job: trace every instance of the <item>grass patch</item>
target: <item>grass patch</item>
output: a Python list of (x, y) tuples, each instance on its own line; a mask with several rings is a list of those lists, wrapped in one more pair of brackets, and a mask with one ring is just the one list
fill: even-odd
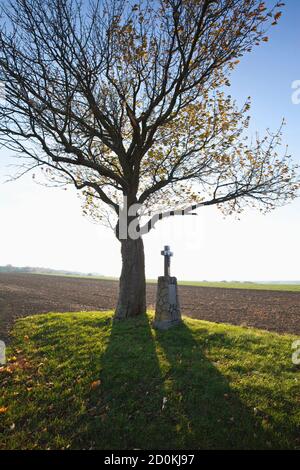
[(299, 398), (300, 371), (291, 361), (291, 343), (296, 337), (270, 333), (258, 330), (188, 319), (180, 326), (165, 332), (159, 332), (151, 329), (151, 316), (133, 319), (123, 322), (112, 322), (112, 312), (83, 312), (73, 313), (36, 315), (18, 320), (13, 331), (13, 340), (8, 352), (10, 360), (0, 373), (2, 392), (0, 400), (0, 431), (2, 435), (0, 445), (3, 449), (217, 449), (299, 448), (300, 415)]
[(179, 284), (182, 285), (192, 286), (209, 287), (224, 288), (233, 289), (262, 290), (281, 291), (300, 292), (300, 284), (269, 284), (246, 282), (218, 282), (184, 281), (180, 281)]

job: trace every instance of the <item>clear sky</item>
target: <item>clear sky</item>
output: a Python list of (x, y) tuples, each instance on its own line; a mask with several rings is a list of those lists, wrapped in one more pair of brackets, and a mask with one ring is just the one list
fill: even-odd
[[(224, 218), (215, 207), (200, 209), (197, 217), (176, 217), (157, 223), (157, 228), (145, 236), (146, 264), (147, 277), (154, 278), (162, 274), (163, 264), (160, 252), (164, 244), (169, 244), (174, 252), (172, 263), (172, 273), (180, 279), (193, 280), (300, 280), (300, 199), (265, 216), (253, 211), (245, 211), (239, 222), (233, 217)], [(9, 264), (20, 266), (39, 266), (88, 272), (97, 272), (107, 275), (118, 276), (120, 271), (120, 245), (110, 230), (91, 223), (82, 216), (80, 202), (74, 190), (49, 189), (34, 183), (30, 175), (15, 182), (4, 184), (8, 174), (13, 174), (13, 168), (6, 166), (12, 162), (7, 152), (1, 151), (0, 156), (0, 265)], [(263, 133), (266, 128), (277, 129), (283, 117), (288, 121), (283, 134), (295, 159), (300, 163), (300, 106), (292, 103), (292, 83), (300, 78), (300, 32), (299, 28), (300, 0), (286, 0), (284, 14), (278, 26), (270, 30), (270, 42), (256, 48), (252, 54), (244, 57), (233, 75), (230, 93), (241, 103), (250, 95), (252, 99), (252, 119), (251, 130)]]

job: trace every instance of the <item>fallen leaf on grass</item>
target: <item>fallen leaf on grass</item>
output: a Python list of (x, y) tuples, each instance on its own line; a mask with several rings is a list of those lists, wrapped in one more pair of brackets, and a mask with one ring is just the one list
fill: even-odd
[(11, 374), (15, 371), (18, 370), (22, 370), (29, 369), (32, 367), (31, 366), (27, 361), (25, 358), (21, 357), (22, 358), (17, 358), (12, 362), (9, 363), (6, 367), (2, 368), (0, 368), (0, 372), (5, 372)]
[(5, 373), (12, 374), (12, 372), (11, 368), (8, 366), (4, 367), (1, 367), (0, 370), (1, 373)]
[(8, 408), (9, 407), (0, 407), (0, 414), (3, 414), (7, 412)]
[(91, 389), (95, 389), (99, 387), (101, 383), (101, 380), (95, 380), (97, 381), (93, 381), (91, 384)]

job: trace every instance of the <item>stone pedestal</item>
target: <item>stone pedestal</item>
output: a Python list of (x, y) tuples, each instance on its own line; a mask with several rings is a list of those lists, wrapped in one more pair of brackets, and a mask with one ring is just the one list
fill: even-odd
[(178, 298), (177, 281), (176, 277), (166, 276), (162, 276), (158, 278), (155, 318), (153, 325), (155, 329), (167, 329), (171, 327), (180, 323), (181, 319), (180, 307)]

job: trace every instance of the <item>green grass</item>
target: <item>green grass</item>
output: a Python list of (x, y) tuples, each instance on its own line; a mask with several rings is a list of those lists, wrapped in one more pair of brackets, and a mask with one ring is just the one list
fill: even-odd
[(200, 449), (223, 449), (300, 448), (300, 423), (299, 391), (300, 371), (291, 361), (291, 343), (296, 337), (184, 318), (183, 324), (165, 332), (158, 332), (151, 328), (151, 315), (122, 322), (112, 322), (112, 313), (82, 312), (81, 313), (45, 314), (20, 319), (16, 323), (9, 352), (10, 361), (0, 374), (3, 390), (0, 400), (0, 447), (4, 449)]
[[(180, 281), (179, 279), (178, 284), (181, 285), (192, 286), (224, 288), (237, 289), (265, 290), (282, 291), (300, 292), (300, 284), (268, 284), (249, 282), (220, 282), (198, 281)], [(49, 276), (55, 276), (75, 278), (90, 279), (94, 279), (110, 281), (118, 281), (118, 278), (114, 277), (103, 276), (73, 275), (53, 273), (37, 273), (29, 273), (33, 274)], [(158, 281), (155, 279), (148, 279), (146, 282), (152, 284)]]
[(218, 282), (184, 281), (180, 281), (179, 284), (182, 285), (194, 286), (223, 288), (238, 289), (262, 290), (283, 291), (300, 292), (300, 285), (296, 284), (264, 284), (248, 282)]

